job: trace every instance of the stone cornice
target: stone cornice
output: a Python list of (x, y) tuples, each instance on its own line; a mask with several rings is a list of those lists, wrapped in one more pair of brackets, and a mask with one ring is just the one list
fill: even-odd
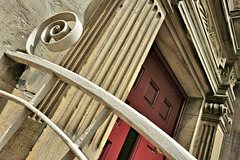
[[(215, 3), (205, 0), (185, 0), (180, 2), (179, 3), (179, 9), (188, 30), (199, 58), (202, 66), (207, 78), (210, 85), (212, 89), (211, 98), (215, 97), (215, 99), (218, 99), (217, 101), (206, 101), (211, 103), (223, 104), (227, 108), (229, 113), (234, 113), (234, 110), (231, 103), (235, 100), (235, 95), (233, 91), (233, 87), (237, 80), (235, 65), (236, 62), (228, 57), (224, 57), (228, 53), (222, 53), (227, 51), (222, 41), (223, 38), (219, 31), (218, 25), (216, 25), (218, 19), (216, 11), (213, 6)], [(219, 103), (219, 96), (226, 97), (221, 99)], [(227, 122), (229, 118), (225, 118)], [(207, 100), (209, 97), (207, 95)]]

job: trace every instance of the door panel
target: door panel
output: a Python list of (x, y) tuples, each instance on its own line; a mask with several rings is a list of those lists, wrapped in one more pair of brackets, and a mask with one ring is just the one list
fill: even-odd
[(164, 155), (161, 154), (157, 152), (157, 151), (156, 147), (155, 147), (144, 138), (143, 136), (139, 135), (138, 139), (135, 146), (131, 156), (129, 159), (134, 160), (160, 160), (164, 158)]
[[(159, 127), (164, 131), (172, 137), (174, 132), (175, 127), (184, 99), (184, 97), (179, 90), (178, 86), (175, 83), (156, 53), (157, 53), (156, 47), (152, 47), (133, 86), (131, 90), (127, 99), (129, 105), (135, 109)], [(151, 144), (143, 137), (140, 135), (137, 136), (135, 144), (132, 149), (126, 149), (127, 142), (129, 141), (128, 137), (129, 128), (131, 132), (133, 130), (126, 123), (122, 121), (123, 126), (118, 126), (116, 123), (110, 135), (108, 140), (111, 142), (111, 146), (105, 160), (114, 160), (118, 158), (119, 160), (127, 155), (129, 158), (127, 159), (138, 160), (160, 160), (164, 158), (164, 156), (158, 153), (155, 147)], [(121, 150), (123, 143), (125, 148)], [(128, 153), (131, 151), (131, 154)]]
[[(128, 124), (119, 118), (118, 118), (111, 133), (108, 138), (108, 143), (106, 143), (104, 148), (105, 148), (101, 154), (99, 158), (99, 160), (116, 160), (120, 152), (126, 138), (128, 134), (130, 127)], [(110, 148), (109, 146), (110, 144)]]
[(174, 129), (176, 120), (177, 120), (179, 111), (182, 105), (184, 97), (180, 93), (163, 65), (156, 54), (154, 54), (154, 50), (151, 50), (146, 60), (143, 65), (143, 69), (142, 69), (139, 77), (138, 82), (132, 89), (127, 99), (132, 107), (145, 116), (155, 124), (165, 131), (167, 133), (171, 136)]

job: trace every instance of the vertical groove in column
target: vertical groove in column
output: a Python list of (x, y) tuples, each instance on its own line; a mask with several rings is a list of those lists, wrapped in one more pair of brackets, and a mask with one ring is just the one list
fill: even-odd
[(203, 155), (203, 159), (208, 159), (209, 155), (210, 152), (211, 154), (211, 146), (213, 145), (212, 142), (213, 144), (212, 140), (213, 142), (213, 137), (215, 129), (215, 127), (213, 126), (208, 126), (209, 128), (209, 132), (208, 137), (206, 141), (206, 143), (205, 150)]
[(211, 153), (211, 149), (213, 145), (213, 138), (215, 131), (215, 127), (210, 125), (204, 124), (202, 126), (201, 134), (200, 134), (198, 147), (196, 151), (196, 157), (199, 159), (204, 160), (208, 159), (210, 155), (208, 154)]
[[(138, 54), (140, 55), (136, 56), (140, 58), (135, 58), (135, 56), (129, 57), (127, 59), (128, 62), (124, 69), (121, 68), (121, 70), (119, 74), (118, 75), (118, 79), (114, 79), (114, 81), (118, 81), (119, 82), (115, 82), (115, 85), (111, 85), (111, 87), (115, 87), (117, 86), (119, 88), (110, 88), (109, 90), (113, 89), (115, 95), (118, 97), (122, 98), (124, 94), (124, 91), (120, 92), (118, 92), (120, 87), (123, 86), (125, 86), (122, 88), (126, 88), (127, 84), (123, 82), (128, 82), (128, 79), (126, 79), (126, 81), (121, 81), (121, 80), (125, 79), (124, 76), (131, 75), (133, 75), (134, 70), (136, 73), (137, 74), (136, 70), (137, 66), (141, 66), (141, 63), (139, 64), (141, 57), (143, 57), (144, 53), (147, 54), (143, 51), (146, 46), (143, 44), (141, 44), (141, 39), (148, 38), (151, 36), (154, 31), (154, 30), (151, 29), (152, 26), (156, 27), (159, 23), (159, 17), (154, 20), (153, 16), (154, 17), (155, 17), (159, 14), (158, 13), (156, 9), (155, 12), (149, 13), (150, 16), (145, 20), (149, 20), (150, 23), (146, 23), (146, 21), (144, 22), (145, 30), (142, 28), (138, 29), (140, 30), (143, 29), (143, 33), (142, 37), (138, 36), (137, 41), (132, 42), (139, 45), (134, 46), (134, 49), (132, 49), (132, 53), (140, 53)], [(97, 137), (95, 145), (99, 147), (100, 141), (103, 138), (100, 136)], [(152, 7), (150, 8), (154, 9), (154, 7)], [(132, 69), (128, 69), (130, 68), (130, 65)], [(103, 136), (102, 132), (100, 135), (102, 135)], [(139, 35), (141, 34), (137, 34), (137, 36)], [(154, 24), (155, 22), (155, 26)], [(129, 49), (128, 51), (130, 51)], [(134, 55), (136, 54), (132, 54)], [(139, 68), (140, 70), (140, 67)], [(121, 74), (123, 75), (120, 75)], [(130, 82), (130, 79), (129, 80)], [(116, 84), (117, 83), (119, 84)], [(117, 93), (119, 94), (116, 94)], [(105, 129), (104, 130), (105, 132)]]
[[(151, 33), (152, 33), (151, 26), (155, 26), (155, 24), (157, 21), (151, 19), (157, 14), (153, 12), (152, 15), (150, 13), (149, 15), (141, 25), (144, 26), (146, 27), (144, 28), (142, 27), (139, 29), (144, 31), (142, 32), (146, 34), (141, 35), (140, 33), (137, 33), (137, 36), (134, 38), (136, 39), (133, 43), (135, 44), (134, 48), (132, 45), (130, 48), (127, 52), (130, 52), (132, 49), (132, 53), (141, 53), (140, 56), (136, 57), (135, 54), (131, 54), (133, 55), (128, 57), (129, 58), (124, 59), (126, 64), (125, 67), (121, 69), (119, 74), (121, 78), (117, 79), (115, 77), (114, 81), (116, 85), (111, 85), (110, 91), (111, 90), (113, 90), (113, 94), (119, 97), (122, 97), (122, 93), (117, 91), (121, 91), (117, 89), (122, 87), (120, 86), (125, 86), (124, 83), (125, 82), (120, 80), (125, 78), (127, 75), (132, 75), (135, 70), (136, 72), (136, 65), (139, 65), (139, 63), (138, 63), (145, 52), (144, 51), (140, 51), (143, 50), (140, 48), (145, 48), (145, 45), (140, 43), (142, 39), (146, 39), (150, 32)], [(129, 70), (130, 66), (135, 69), (130, 69)], [(152, 23), (147, 23), (148, 20)], [(147, 19), (148, 17), (149, 19)]]
[[(92, 22), (91, 28), (86, 30), (84, 28), (84, 31), (81, 39), (79, 44), (82, 46), (78, 47), (75, 47), (69, 54), (69, 55), (63, 63), (62, 66), (71, 70), (75, 72), (76, 70), (76, 64), (73, 63), (77, 63), (82, 62), (84, 58), (84, 57), (89, 54), (87, 52), (83, 53), (81, 51), (85, 49), (87, 47), (91, 47), (92, 45), (93, 44), (87, 45), (90, 42), (96, 42), (92, 39), (98, 37), (98, 33), (100, 32), (106, 21), (109, 21), (109, 18), (114, 11), (116, 6), (117, 5), (113, 5), (120, 2), (118, 1), (104, 1), (106, 2), (102, 5), (106, 5), (105, 12), (102, 12), (98, 17), (96, 21)], [(54, 110), (55, 112), (57, 106), (55, 102), (59, 99), (66, 88), (66, 86), (63, 81), (58, 80), (53, 88), (46, 96), (43, 100), (37, 107), (40, 110), (46, 114), (47, 112), (50, 113), (54, 113)], [(53, 114), (49, 115), (47, 113), (47, 116), (51, 117), (52, 115)], [(33, 118), (37, 117), (33, 114)], [(80, 68), (78, 65), (77, 67)], [(78, 53), (81, 52), (81, 54)], [(50, 110), (54, 109), (53, 110), (53, 111)]]
[[(129, 40), (127, 39), (123, 40), (125, 41), (120, 42), (121, 46), (120, 44), (121, 47), (117, 47), (116, 50), (114, 48), (109, 54), (112, 56), (110, 57), (109, 57), (103, 66), (103, 69), (100, 69), (93, 81), (97, 84), (103, 88), (107, 90), (111, 93), (112, 93), (115, 91), (110, 89), (111, 86), (116, 86), (118, 85), (114, 82), (114, 78), (121, 79), (122, 81), (122, 79), (119, 75), (119, 71), (123, 70), (127, 65), (124, 63), (125, 61), (130, 55), (133, 56), (133, 53), (128, 52), (124, 51), (121, 51), (122, 48), (126, 48), (124, 44), (128, 44), (128, 43), (132, 44), (134, 42), (129, 42)], [(88, 121), (85, 121), (85, 119), (80, 120), (82, 121), (82, 122), (80, 126), (77, 130), (80, 130), (81, 127), (83, 127), (82, 131), (83, 130), (84, 130), (87, 125), (86, 124), (90, 123), (93, 117), (89, 118), (88, 117)], [(94, 116), (95, 111), (96, 112), (93, 108), (94, 107), (88, 107), (88, 110), (92, 110), (90, 116)], [(136, 20), (133, 20), (135, 23), (127, 23), (131, 26), (126, 27), (129, 28), (135, 28), (134, 25), (136, 23)], [(131, 37), (131, 32), (130, 34), (128, 30), (125, 34), (125, 37)], [(138, 33), (139, 32), (134, 33), (137, 35)], [(119, 42), (118, 41), (114, 43), (119, 43)], [(129, 48), (129, 46), (126, 47)]]
[[(124, 65), (124, 59), (128, 58), (127, 56), (131, 53), (126, 54), (128, 55), (124, 57), (120, 57), (120, 54), (122, 54), (122, 50), (121, 53), (119, 50), (118, 54), (118, 58), (117, 56), (118, 59), (123, 59), (117, 63), (119, 64), (112, 63), (111, 65), (111, 69), (112, 68), (110, 72), (106, 72), (108, 75), (107, 77), (112, 74), (118, 74), (118, 79), (122, 79), (119, 75), (119, 73), (117, 71), (119, 70), (116, 70), (121, 68), (122, 71), (124, 69), (119, 66), (120, 64)], [(117, 86), (111, 78), (107, 79), (109, 81), (104, 83), (103, 88), (104, 88), (111, 92), (112, 94), (112, 90), (110, 89), (109, 89), (109, 85), (108, 85), (110, 81), (112, 84), (111, 86), (110, 84), (110, 88), (112, 86)], [(125, 40), (125, 41), (122, 47), (123, 49), (124, 45), (125, 44), (129, 44), (128, 40)], [(129, 33), (128, 31), (128, 36), (130, 37), (132, 32)], [(110, 77), (114, 78), (116, 76), (114, 75)], [(132, 27), (130, 28), (137, 28), (134, 26)], [(114, 62), (118, 61), (117, 60), (116, 58)], [(106, 80), (105, 78), (104, 80), (106, 81)], [(137, 32), (136, 35), (138, 34)], [(116, 73), (111, 73), (114, 72)], [(125, 51), (124, 53), (126, 53)]]
[[(95, 39), (93, 35), (91, 36), (87, 36), (89, 37), (88, 41), (85, 41), (84, 37), (84, 43), (80, 43), (79, 41), (80, 47), (79, 46), (77, 47), (81, 49), (77, 51), (77, 55), (83, 55), (91, 53), (89, 50), (89, 48), (93, 48), (95, 50), (91, 51), (94, 52), (99, 44), (97, 38), (97, 37), (101, 37), (99, 38), (102, 39), (107, 37), (107, 35), (103, 35), (108, 32), (106, 32), (102, 35), (100, 32), (104, 29), (103, 28), (102, 26), (106, 25), (102, 19), (101, 21), (101, 25), (95, 25), (96, 27), (100, 27), (96, 29), (93, 31), (97, 33), (93, 34), (96, 36)], [(113, 2), (116, 4), (109, 3), (112, 4), (107, 6), (111, 7), (110, 12), (105, 15), (103, 19), (105, 19), (105, 21), (108, 21), (113, 22), (109, 20), (114, 18), (109, 17), (114, 15), (111, 10), (114, 10), (119, 2), (119, 1), (115, 1)], [(79, 60), (77, 61), (73, 64), (71, 66), (72, 69), (71, 70), (78, 72), (77, 70), (80, 70), (81, 68), (81, 65), (83, 65), (85, 60), (83, 59), (84, 60)], [(85, 72), (87, 73), (79, 73), (82, 75), (92, 81), (91, 77), (88, 77), (89, 72)], [(98, 43), (97, 46), (93, 47), (93, 43)], [(80, 100), (82, 101), (87, 97), (85, 96)], [(83, 96), (83, 94), (79, 93), (78, 94), (79, 96)], [(104, 9), (107, 10), (108, 8)], [(87, 107), (89, 106), (84, 105)], [(90, 43), (90, 44), (87, 43), (91, 42)], [(83, 44), (86, 43), (86, 45)], [(74, 54), (76, 52), (75, 50)], [(81, 116), (78, 117), (81, 118)], [(116, 2), (118, 2), (118, 3), (115, 3)], [(95, 62), (94, 65), (96, 64)], [(89, 102), (85, 103), (86, 104)], [(83, 108), (85, 107), (80, 107)], [(100, 41), (102, 40), (98, 40)], [(80, 69), (78, 69), (79, 67)], [(68, 117), (69, 119), (69, 116)], [(66, 124), (66, 121), (65, 122)]]
[(200, 153), (201, 143), (200, 144), (201, 140), (202, 138), (203, 140), (203, 134), (205, 130), (205, 126), (203, 123), (202, 127), (199, 140), (199, 143), (197, 147), (196, 157), (199, 157)]
[(78, 43), (70, 53), (69, 57), (67, 58), (70, 60), (65, 61), (64, 65), (63, 66), (75, 72), (76, 72), (75, 66), (80, 67), (76, 64), (79, 64), (81, 56), (82, 55), (88, 54), (87, 51), (93, 44), (99, 35), (99, 34), (107, 21), (110, 21), (112, 15), (116, 7), (116, 3), (117, 4), (120, 2), (118, 1), (104, 1), (103, 5), (107, 7), (100, 13), (101, 12), (94, 13), (98, 15), (99, 16), (95, 16), (95, 19), (90, 21), (90, 24), (86, 25), (89, 27), (85, 28), (84, 27), (84, 31), (80, 41)]
[[(106, 75), (109, 71), (110, 73), (109, 69), (113, 63), (111, 63), (115, 60), (114, 56), (116, 56), (120, 54), (117, 52), (112, 52), (111, 48), (115, 46), (113, 43), (117, 43), (118, 41), (115, 39), (118, 37), (119, 33), (123, 27), (119, 28), (116, 26), (115, 28), (115, 32), (117, 32), (117, 34), (114, 34), (110, 37), (105, 46), (107, 46), (106, 47), (102, 49), (102, 51), (101, 55), (95, 62), (94, 67), (90, 69), (89, 73), (86, 77), (96, 84), (104, 88), (102, 83), (100, 82), (103, 80), (110, 77), (108, 77)], [(72, 121), (71, 128), (68, 128), (72, 131), (75, 130), (75, 129), (80, 122), (81, 120), (79, 116), (76, 116), (74, 120)], [(91, 106), (85, 106), (87, 108), (90, 109), (93, 107)], [(123, 22), (125, 25), (128, 24), (124, 19)], [(129, 6), (130, 7), (135, 7), (134, 3), (131, 4), (134, 4)], [(79, 106), (81, 107), (79, 108), (83, 108), (84, 106)], [(108, 47), (111, 47), (109, 50)], [(107, 44), (110, 43), (110, 45)], [(81, 100), (84, 101), (84, 99)], [(103, 72), (101, 71), (104, 70)], [(128, 18), (130, 18), (129, 16)], [(77, 113), (76, 115), (78, 115)], [(121, 23), (121, 20), (120, 21)], [(120, 30), (117, 30), (118, 29)], [(111, 58), (112, 57), (114, 58)]]
[(207, 137), (208, 131), (208, 126), (204, 124), (203, 126), (204, 130), (202, 138), (200, 141), (200, 148), (198, 152), (199, 152), (198, 158), (202, 159), (203, 154), (205, 146), (205, 142)]
[[(86, 74), (86, 78), (91, 79), (91, 81), (95, 83), (96, 84), (97, 84), (102, 87), (101, 83), (95, 80), (99, 80), (99, 76), (98, 78), (99, 73), (102, 69), (104, 65), (109, 58), (110, 54), (111, 55), (108, 51), (110, 50), (105, 50), (105, 52), (104, 53), (102, 49), (102, 52), (100, 56), (101, 57), (98, 57), (94, 64), (94, 67), (90, 69), (87, 75)], [(76, 113), (75, 115), (77, 115), (77, 116), (71, 118), (77, 118), (75, 119), (70, 120), (74, 122), (75, 123), (70, 124), (71, 126), (71, 128), (68, 128), (72, 131), (76, 129), (73, 129), (77, 127), (73, 127), (79, 124), (79, 122), (81, 119), (78, 115), (80, 115)], [(84, 108), (92, 108), (89, 106), (87, 106), (83, 104), (83, 105), (80, 106), (80, 111)], [(115, 39), (114, 39), (109, 43), (114, 43), (115, 41)], [(108, 45), (110, 47), (114, 45)], [(84, 101), (84, 99), (80, 100), (83, 101)], [(116, 34), (115, 37), (117, 37)], [(112, 64), (107, 64), (110, 65)], [(103, 77), (104, 79), (104, 76)]]
[[(83, 53), (91, 55), (91, 52), (93, 52), (96, 54), (102, 53), (101, 52), (101, 48), (103, 44), (98, 42), (104, 42), (104, 39), (109, 37), (110, 36), (113, 29), (113, 28), (106, 27), (106, 25), (114, 25), (114, 19), (116, 15), (114, 12), (116, 9), (119, 3), (119, 2), (120, 1), (116, 1), (117, 3), (113, 4), (113, 5), (110, 11), (112, 11), (107, 14), (107, 17), (104, 17), (105, 22), (100, 25), (97, 30), (94, 30), (95, 34), (95, 39), (93, 35), (93, 37), (89, 37), (89, 39), (86, 43), (86, 47), (84, 44), (84, 49), (78, 53)], [(82, 62), (83, 61), (78, 60), (73, 66), (73, 71), (78, 73), (80, 72), (80, 68), (79, 66), (83, 65)], [(109, 30), (111, 31), (108, 31)], [(92, 43), (89, 43), (90, 42)], [(97, 51), (99, 52), (96, 52)]]
[[(138, 72), (148, 53), (158, 31), (165, 17), (165, 13), (161, 5), (157, 0), (134, 0), (130, 1), (124, 0), (105, 0), (102, 5), (106, 7), (104, 10), (100, 9), (90, 21), (84, 31), (80, 41), (76, 45), (69, 53), (69, 55), (62, 64), (66, 68), (78, 73), (121, 99), (124, 100), (134, 82)], [(74, 139), (81, 135), (86, 128), (99, 113), (104, 106), (90, 97), (73, 87), (64, 86), (61, 81), (58, 81), (55, 86), (41, 103), (41, 109), (48, 113), (54, 113), (53, 118), (64, 130), (69, 135)], [(105, 122), (103, 126), (99, 129), (92, 139), (87, 149), (92, 150), (91, 146), (96, 146), (95, 151), (99, 153), (104, 142), (103, 137), (107, 137), (109, 133), (105, 133), (106, 130), (110, 130), (107, 126), (112, 123), (112, 113)], [(53, 104), (57, 101), (60, 105)], [(48, 102), (52, 96), (53, 100)], [(66, 94), (64, 98), (62, 93)], [(58, 98), (62, 96), (62, 100)]]

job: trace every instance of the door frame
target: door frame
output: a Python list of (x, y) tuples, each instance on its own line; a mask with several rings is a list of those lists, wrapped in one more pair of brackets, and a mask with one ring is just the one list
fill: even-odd
[[(174, 84), (178, 90), (178, 91), (183, 97), (183, 99), (180, 110), (179, 110), (177, 118), (175, 122), (174, 128), (170, 136), (174, 139), (176, 135), (178, 127), (183, 111), (185, 105), (187, 100), (187, 96), (183, 89), (183, 88), (180, 84), (170, 67), (163, 56), (159, 48), (155, 42), (154, 42), (151, 47), (157, 55), (156, 56), (158, 57), (162, 64), (164, 68), (163, 70), (167, 73)], [(136, 146), (141, 135), (139, 134), (135, 142), (134, 147), (131, 152), (133, 153), (130, 153), (130, 157), (132, 157), (134, 150), (134, 149)], [(135, 82), (137, 80), (138, 76), (135, 78)], [(102, 151), (101, 156), (103, 156), (104, 152), (103, 153)], [(121, 151), (122, 150), (120, 150), (119, 155)], [(134, 86), (135, 85), (131, 86), (134, 87)], [(124, 143), (123, 144), (124, 146)]]
[(177, 79), (173, 71), (167, 62), (162, 53), (156, 42), (154, 41), (153, 45), (152, 43), (152, 48), (154, 49), (157, 54), (158, 57), (162, 63), (164, 67), (164, 70), (168, 73), (170, 77), (173, 81), (179, 91), (182, 95), (184, 99), (181, 106), (182, 106), (180, 110), (179, 109), (178, 117), (175, 123), (174, 129), (172, 133), (172, 135), (170, 135), (174, 140), (175, 138), (180, 121), (181, 117), (183, 113), (183, 111), (185, 107), (188, 97), (186, 93), (180, 83)]

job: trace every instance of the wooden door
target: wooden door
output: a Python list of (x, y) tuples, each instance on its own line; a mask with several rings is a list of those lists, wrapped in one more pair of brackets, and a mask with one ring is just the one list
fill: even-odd
[[(130, 93), (127, 99), (129, 105), (145, 116), (151, 121), (171, 136), (173, 136), (175, 129), (183, 104), (185, 98), (180, 91), (178, 86), (176, 85), (176, 81), (173, 80), (165, 66), (159, 58), (157, 48), (153, 47), (150, 51), (148, 56), (145, 61), (140, 72)], [(104, 156), (104, 160), (126, 159), (139, 160), (158, 160), (163, 159), (164, 156), (158, 153), (155, 147), (151, 144), (144, 138), (140, 135), (133, 129), (120, 119), (118, 119), (109, 137), (108, 141), (111, 145), (107, 152), (103, 152), (101, 156), (105, 155)]]

